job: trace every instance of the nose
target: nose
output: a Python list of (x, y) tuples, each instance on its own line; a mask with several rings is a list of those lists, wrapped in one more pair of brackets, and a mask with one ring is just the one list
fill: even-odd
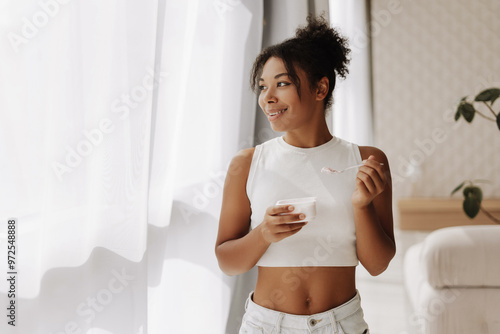
[(269, 88), (264, 91), (262, 91), (262, 100), (266, 103), (276, 103), (277, 101), (277, 99), (275, 95), (274, 89), (270, 88)]

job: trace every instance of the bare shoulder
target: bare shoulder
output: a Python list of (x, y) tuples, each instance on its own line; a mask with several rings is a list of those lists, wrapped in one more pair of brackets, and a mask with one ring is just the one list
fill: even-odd
[(243, 149), (238, 152), (233, 158), (229, 166), (228, 175), (233, 176), (244, 176), (245, 178), (248, 176), (248, 172), (250, 168), (254, 153), (255, 149), (254, 147), (251, 148)]
[(388, 161), (387, 157), (383, 151), (376, 147), (370, 146), (359, 146), (359, 148), (362, 160), (366, 160), (371, 155), (373, 155), (378, 162), (384, 163), (387, 167), (388, 165)]
[(249, 148), (243, 149), (238, 152), (237, 153), (233, 159), (233, 160), (237, 160), (243, 162), (251, 162), (255, 149), (255, 147), (251, 147), (253, 148)]

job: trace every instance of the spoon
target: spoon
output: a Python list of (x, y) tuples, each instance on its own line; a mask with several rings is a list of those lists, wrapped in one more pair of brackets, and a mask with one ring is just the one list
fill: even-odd
[[(327, 167), (323, 167), (321, 170), (322, 173), (331, 174), (337, 174), (342, 173), (347, 170), (359, 167), (365, 165), (363, 164), (359, 164), (357, 165), (351, 166), (341, 170), (337, 170)], [(380, 163), (380, 165), (385, 165), (382, 163)]]

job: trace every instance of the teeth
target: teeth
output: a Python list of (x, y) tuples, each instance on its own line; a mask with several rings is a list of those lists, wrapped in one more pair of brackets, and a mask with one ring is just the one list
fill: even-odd
[(269, 114), (269, 116), (274, 116), (278, 114), (282, 113), (288, 109), (286, 108), (282, 110), (275, 113)]

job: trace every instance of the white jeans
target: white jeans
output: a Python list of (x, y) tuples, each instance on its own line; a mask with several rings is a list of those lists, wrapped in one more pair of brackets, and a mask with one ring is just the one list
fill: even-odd
[(307, 334), (311, 333), (318, 334), (369, 334), (368, 326), (364, 319), (364, 315), (361, 306), (359, 292), (349, 301), (335, 308), (321, 313), (310, 315), (296, 315), (285, 313), (262, 307), (253, 302), (253, 290), (247, 300), (245, 306), (245, 312), (239, 334)]

